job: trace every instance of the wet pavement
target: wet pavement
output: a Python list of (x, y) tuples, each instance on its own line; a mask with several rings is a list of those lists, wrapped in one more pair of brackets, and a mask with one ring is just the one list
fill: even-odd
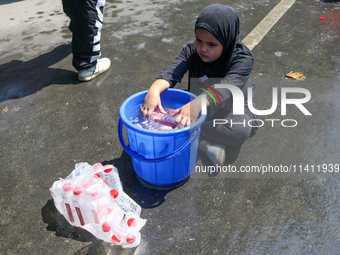
[[(255, 64), (252, 75), (256, 86), (254, 101), (258, 109), (269, 109), (272, 104), (272, 87), (278, 88), (278, 108), (269, 116), (259, 116), (264, 124), (253, 137), (240, 147), (227, 149), (226, 166), (233, 166), (239, 170), (247, 166), (268, 167), (296, 170), (289, 173), (233, 173), (222, 172), (218, 173), (194, 172), (186, 182), (177, 187), (154, 189), (135, 176), (130, 156), (121, 148), (117, 133), (120, 106), (127, 97), (140, 91), (148, 89), (158, 71), (170, 63), (184, 44), (193, 38), (193, 28), (196, 17), (204, 7), (214, 1), (118, 1), (108, 0), (104, 12), (104, 25), (102, 33), (102, 55), (112, 60), (112, 67), (108, 72), (88, 83), (80, 83), (72, 66), (71, 35), (67, 29), (68, 21), (59, 2), (35, 0), (31, 1), (0, 1), (1, 18), (0, 53), (0, 168), (0, 254), (339, 254), (340, 214), (339, 148), (340, 86), (339, 78), (340, 68), (340, 2), (296, 1), (253, 49)], [(121, 248), (98, 240), (86, 231), (70, 226), (54, 207), (49, 189), (59, 177), (66, 177), (78, 162), (97, 163), (113, 163), (119, 170), (125, 191), (143, 207), (141, 217), (148, 221), (141, 231), (142, 241), (137, 248)], [(241, 21), (241, 38), (245, 38), (264, 17), (278, 4), (280, 0), (234, 1), (223, 1), (237, 10)], [(287, 115), (280, 114), (282, 88), (302, 87), (311, 93), (311, 99), (303, 105), (313, 116), (307, 116), (295, 106), (287, 105)], [(290, 71), (303, 73), (306, 78), (300, 82), (283, 77)], [(199, 152), (196, 166), (206, 166), (212, 163)], [(187, 83), (185, 79), (177, 87), (185, 90)]]

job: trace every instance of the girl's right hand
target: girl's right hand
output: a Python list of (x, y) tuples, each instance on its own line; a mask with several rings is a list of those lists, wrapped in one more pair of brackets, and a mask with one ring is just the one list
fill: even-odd
[(154, 109), (158, 108), (162, 113), (166, 113), (163, 108), (161, 103), (160, 94), (168, 88), (170, 87), (170, 85), (168, 81), (162, 79), (158, 79), (153, 83), (144, 99), (144, 101), (140, 108), (140, 111), (143, 117), (147, 118), (151, 118), (150, 117), (154, 111)]
[(149, 91), (146, 96), (145, 95), (144, 101), (140, 108), (141, 113), (144, 118), (150, 118), (150, 117), (154, 111), (154, 109), (158, 108), (162, 113), (166, 113), (163, 108), (161, 104), (160, 94), (156, 92), (150, 91)]

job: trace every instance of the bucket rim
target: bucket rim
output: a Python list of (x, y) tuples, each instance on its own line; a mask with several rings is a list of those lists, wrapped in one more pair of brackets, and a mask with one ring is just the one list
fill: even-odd
[[(149, 90), (145, 90), (136, 93), (128, 97), (121, 105), (119, 111), (119, 115), (122, 120), (124, 125), (130, 129), (131, 129), (139, 133), (145, 133), (160, 136), (167, 136), (170, 134), (177, 134), (182, 133), (193, 130), (202, 125), (206, 118), (206, 115), (200, 115), (199, 119), (195, 121), (192, 125), (188, 126), (178, 129), (162, 131), (144, 129), (130, 122), (123, 113), (124, 108), (131, 99), (141, 95), (144, 94), (146, 95)], [(167, 91), (175, 91), (183, 93), (188, 95), (192, 97), (192, 98), (196, 98), (197, 96), (191, 92), (179, 89), (172, 88), (168, 88)]]

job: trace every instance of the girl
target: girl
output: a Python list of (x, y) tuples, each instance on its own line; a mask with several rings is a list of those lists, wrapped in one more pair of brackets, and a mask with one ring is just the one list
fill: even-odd
[[(245, 142), (254, 132), (253, 128), (247, 125), (248, 121), (257, 118), (249, 110), (247, 104), (247, 88), (255, 88), (250, 75), (253, 67), (254, 61), (252, 53), (242, 42), (239, 37), (239, 17), (233, 8), (219, 4), (214, 4), (205, 8), (199, 16), (195, 24), (195, 32), (196, 40), (189, 42), (184, 46), (170, 66), (160, 71), (148, 92), (140, 109), (143, 116), (148, 118), (157, 107), (161, 112), (165, 112), (161, 104), (160, 95), (163, 91), (181, 81), (185, 73), (189, 70), (189, 91), (197, 90), (193, 85), (201, 80), (205, 84), (199, 83), (200, 87), (204, 87), (214, 98), (207, 96), (207, 120), (202, 124), (199, 150), (207, 154), (214, 164), (224, 166), (226, 145), (239, 145)], [(200, 113), (202, 96), (199, 96), (174, 112), (179, 114), (174, 123), (180, 123), (180, 128), (189, 125), (195, 121)], [(232, 106), (233, 100), (231, 92), (227, 88), (212, 89), (216, 83), (235, 85), (243, 91), (245, 102), (245, 115), (234, 115)], [(228, 124), (214, 125), (213, 119), (226, 119)], [(231, 125), (231, 121), (238, 124)]]

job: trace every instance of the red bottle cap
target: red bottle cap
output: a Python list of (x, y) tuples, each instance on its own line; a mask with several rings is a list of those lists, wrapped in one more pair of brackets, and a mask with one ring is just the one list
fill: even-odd
[(137, 226), (137, 220), (134, 218), (129, 218), (127, 221), (127, 225), (130, 227), (134, 227)]
[(130, 233), (128, 235), (127, 233), (126, 240), (128, 243), (134, 243), (136, 239), (136, 236)]
[(102, 228), (103, 232), (109, 232), (111, 230), (111, 226), (106, 222), (105, 221), (102, 225)]
[(79, 195), (83, 193), (83, 188), (81, 187), (75, 187), (73, 190), (74, 195)]
[(118, 197), (119, 193), (116, 189), (112, 189), (110, 192), (110, 195), (115, 199)]
[(100, 173), (97, 173), (92, 176), (97, 179), (100, 178), (101, 178)]
[(112, 235), (111, 239), (113, 244), (118, 244), (122, 241), (121, 240), (118, 236), (114, 235)]
[(110, 168), (105, 169), (104, 171), (105, 173), (109, 173), (114, 169), (110, 167)]
[(103, 167), (101, 163), (96, 163), (92, 166), (96, 169), (99, 169)]
[(73, 188), (71, 183), (65, 183), (63, 186), (64, 191), (69, 192), (67, 191), (71, 191)]
[(91, 197), (95, 197), (98, 196), (98, 190), (95, 188), (91, 188), (93, 189), (89, 189), (88, 192)]

